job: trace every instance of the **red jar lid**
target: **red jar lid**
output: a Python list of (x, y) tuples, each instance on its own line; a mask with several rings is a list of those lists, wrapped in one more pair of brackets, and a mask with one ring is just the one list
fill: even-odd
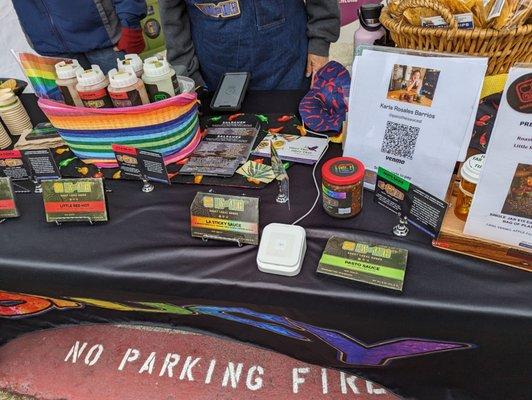
[(337, 157), (327, 161), (322, 167), (322, 179), (331, 184), (342, 186), (355, 184), (363, 180), (365, 173), (365, 168), (362, 162), (354, 158), (348, 157)]

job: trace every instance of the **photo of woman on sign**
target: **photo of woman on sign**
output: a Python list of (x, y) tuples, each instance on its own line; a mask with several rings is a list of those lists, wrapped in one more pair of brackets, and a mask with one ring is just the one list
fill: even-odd
[(412, 71), (411, 75), (406, 87), (406, 90), (410, 92), (415, 92), (419, 94), (420, 91), (423, 83), (421, 76), (421, 71), (419, 70), (415, 70), (413, 71)]

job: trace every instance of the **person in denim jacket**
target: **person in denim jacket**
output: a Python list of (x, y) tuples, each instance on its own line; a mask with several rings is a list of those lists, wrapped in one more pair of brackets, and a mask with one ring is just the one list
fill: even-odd
[(308, 87), (310, 77), (328, 61), (330, 43), (338, 40), (340, 29), (338, 0), (228, 0), (224, 1), (204, 0), (159, 0), (161, 18), (166, 39), (168, 60), (176, 69), (179, 74), (190, 76), (199, 84), (204, 84), (213, 91), (225, 72), (251, 72), (250, 88), (255, 90), (296, 89)]
[(141, 53), (145, 46), (140, 21), (145, 17), (147, 8), (145, 0), (13, 0), (12, 2), (22, 28), (31, 47), (40, 55), (73, 58), (77, 59), (84, 68), (90, 68), (91, 63), (99, 65), (105, 74), (110, 69), (116, 67), (116, 57), (122, 58), (127, 53)]

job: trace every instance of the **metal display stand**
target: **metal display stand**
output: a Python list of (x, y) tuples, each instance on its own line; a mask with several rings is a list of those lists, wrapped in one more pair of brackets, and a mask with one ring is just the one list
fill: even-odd
[(39, 194), (41, 194), (43, 191), (41, 183), (36, 179), (34, 178), (30, 180), (34, 183), (35, 187), (34, 188), (34, 193)]
[(59, 220), (54, 221), (57, 226), (61, 226), (63, 222), (88, 222), (91, 224), (89, 225), (94, 225), (95, 220), (94, 222), (91, 217), (63, 217)]
[(13, 187), (13, 192), (16, 193), (25, 193), (23, 194), (31, 193), (31, 190), (27, 189), (27, 188), (16, 183), (15, 181), (11, 180)]
[(147, 193), (148, 193), (152, 192), (155, 188), (155, 186), (148, 181), (146, 177), (142, 176), (141, 179), (143, 183), (142, 192)]
[(393, 228), (393, 233), (395, 236), (402, 237), (406, 237), (409, 233), (408, 220), (406, 216), (400, 214), (399, 217), (399, 223), (395, 226)]
[(243, 244), (240, 239), (234, 238), (230, 238), (222, 237), (215, 235), (213, 235), (203, 234), (202, 237), (201, 237), (204, 242), (206, 242), (210, 239), (226, 241), (234, 242), (237, 243), (238, 247), (242, 247), (244, 245)]

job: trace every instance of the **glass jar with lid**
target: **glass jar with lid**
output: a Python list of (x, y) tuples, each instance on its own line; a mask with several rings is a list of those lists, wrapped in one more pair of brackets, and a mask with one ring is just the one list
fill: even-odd
[(461, 220), (466, 221), (470, 208), (475, 190), (480, 178), (480, 175), (485, 158), (485, 154), (478, 154), (467, 159), (463, 164), (460, 170), (460, 174), (461, 178), (455, 204), (454, 211), (455, 216)]

